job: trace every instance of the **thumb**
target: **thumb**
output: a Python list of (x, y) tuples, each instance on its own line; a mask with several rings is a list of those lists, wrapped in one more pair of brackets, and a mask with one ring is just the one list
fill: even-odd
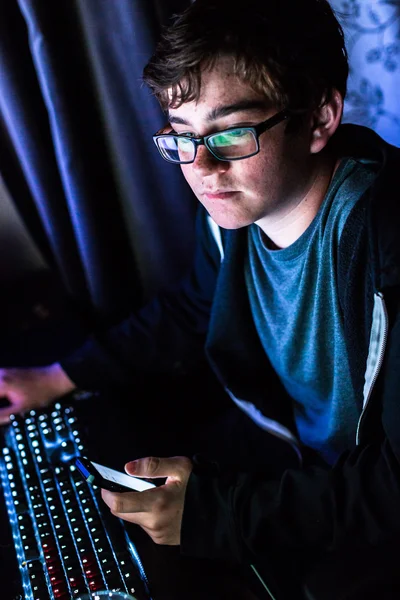
[(9, 406), (11, 407), (5, 407), (0, 409), (0, 426), (3, 425), (8, 425), (10, 422), (10, 416), (16, 412), (14, 406)]
[(125, 471), (130, 475), (134, 475), (139, 477), (154, 478), (171, 478), (179, 480), (186, 479), (188, 478), (192, 469), (192, 463), (190, 459), (186, 457), (179, 456), (179, 457), (166, 458), (148, 457), (135, 460), (130, 462), (125, 465)]
[(22, 408), (22, 404), (19, 399), (14, 397), (12, 393), (7, 396), (3, 396), (0, 389), (0, 425), (7, 425), (10, 423), (10, 419), (11, 415), (21, 412)]

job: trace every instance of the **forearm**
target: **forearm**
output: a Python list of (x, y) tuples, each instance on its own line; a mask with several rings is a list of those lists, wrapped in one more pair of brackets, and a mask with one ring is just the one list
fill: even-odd
[[(157, 298), (138, 315), (133, 315), (121, 324), (107, 331), (97, 333), (87, 340), (85, 345), (69, 356), (61, 360), (61, 365), (70, 378), (82, 389), (99, 389), (116, 385), (130, 385), (138, 373), (162, 373), (187, 372), (199, 361), (203, 359), (203, 351), (208, 320), (207, 315), (203, 316), (204, 324), (195, 329), (190, 323), (185, 323), (172, 309), (165, 298)], [(200, 320), (197, 315), (197, 327)]]
[(178, 290), (161, 294), (135, 315), (134, 313), (122, 323), (106, 331), (96, 333), (79, 349), (61, 361), (62, 366), (71, 379), (84, 389), (97, 389), (114, 385), (129, 384), (133, 381), (137, 373), (189, 373), (199, 360), (204, 360), (204, 344), (207, 332), (216, 283), (220, 265), (220, 255), (215, 242), (209, 232), (205, 214), (201, 211), (197, 220), (197, 242), (193, 268)]
[(182, 550), (185, 554), (249, 562), (253, 560), (267, 558), (271, 548), (278, 550), (306, 550), (323, 552), (336, 549), (347, 540), (356, 539), (361, 544), (378, 544), (400, 533), (400, 515), (397, 508), (400, 501), (400, 482), (398, 478), (398, 463), (386, 439), (381, 447), (372, 445), (362, 449), (357, 449), (332, 469), (312, 468), (286, 471), (280, 481), (270, 481), (266, 478), (249, 474), (236, 474), (214, 477), (208, 477), (192, 474), (187, 488), (182, 531)]

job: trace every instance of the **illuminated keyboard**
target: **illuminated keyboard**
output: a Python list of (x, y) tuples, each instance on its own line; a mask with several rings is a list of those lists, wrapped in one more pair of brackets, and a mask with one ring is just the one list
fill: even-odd
[(5, 444), (0, 461), (0, 474), (8, 516), (11, 526), (21, 578), (21, 598), (28, 600), (69, 600), (83, 596), (91, 591), (108, 590), (118, 590), (133, 594), (140, 600), (149, 600), (150, 596), (146, 575), (134, 544), (129, 538), (122, 522), (112, 516), (102, 501), (99, 488), (86, 483), (73, 465), (75, 456), (84, 455), (85, 443), (81, 436), (78, 419), (73, 405), (58, 403), (51, 410), (31, 411), (26, 418), (14, 417), (5, 434)]

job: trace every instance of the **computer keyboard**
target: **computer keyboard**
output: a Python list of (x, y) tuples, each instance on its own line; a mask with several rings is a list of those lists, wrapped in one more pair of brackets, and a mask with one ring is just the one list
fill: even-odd
[(87, 484), (74, 466), (75, 457), (85, 455), (85, 446), (74, 404), (57, 403), (51, 409), (40, 411), (31, 411), (26, 418), (12, 417), (12, 421), (5, 434), (5, 443), (0, 461), (0, 475), (21, 578), (21, 600), (69, 600), (79, 598), (91, 591), (108, 590), (118, 590), (135, 595), (138, 600), (150, 600), (150, 595), (147, 578), (136, 548), (126, 531), (123, 522), (113, 517), (101, 499), (99, 488)]

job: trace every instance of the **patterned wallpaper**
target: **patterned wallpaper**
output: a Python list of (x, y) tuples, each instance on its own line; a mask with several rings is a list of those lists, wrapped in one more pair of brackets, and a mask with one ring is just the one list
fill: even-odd
[(400, 147), (400, 4), (400, 0), (331, 0), (331, 4), (344, 28), (350, 60), (350, 76), (345, 108), (344, 122), (351, 122), (368, 126), (375, 130), (386, 140)]

